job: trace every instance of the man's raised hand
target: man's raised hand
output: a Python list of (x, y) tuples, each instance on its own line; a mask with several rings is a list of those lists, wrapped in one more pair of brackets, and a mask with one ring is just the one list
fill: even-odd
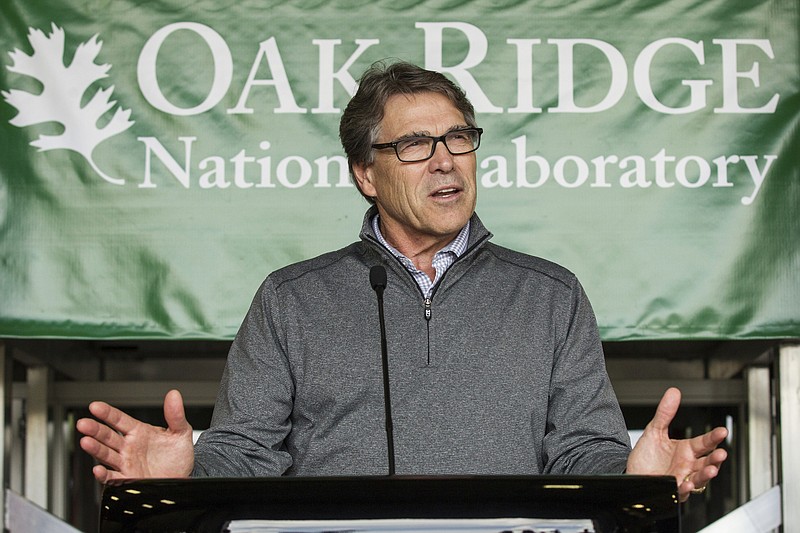
[(105, 402), (92, 402), (89, 406), (90, 413), (97, 419), (85, 418), (77, 420), (76, 429), (85, 436), (80, 439), (80, 447), (100, 463), (93, 468), (93, 474), (102, 484), (114, 479), (177, 478), (188, 477), (192, 471), (194, 459), (192, 428), (186, 420), (182, 397), (176, 389), (167, 393), (164, 402), (164, 414), (167, 427), (163, 428), (144, 423)]
[(677, 412), (681, 399), (680, 391), (674, 387), (666, 391), (657, 408), (656, 413), (644, 431), (629, 457), (626, 471), (631, 474), (654, 475), (669, 475), (674, 476), (678, 485), (679, 499), (684, 502), (692, 493), (702, 492), (710, 481), (717, 476), (720, 467), (727, 457), (727, 451), (717, 448), (727, 436), (727, 429), (720, 427), (691, 439), (670, 439), (668, 432), (669, 426)]

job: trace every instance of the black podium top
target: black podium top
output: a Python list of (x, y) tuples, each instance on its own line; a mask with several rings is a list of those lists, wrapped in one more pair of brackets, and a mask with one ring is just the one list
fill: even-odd
[(676, 483), (673, 477), (611, 475), (605, 476), (499, 476), (267, 478), (211, 478), (180, 480), (165, 479), (129, 481), (107, 486), (102, 495), (100, 533), (135, 532), (225, 532), (232, 522), (248, 520), (286, 521), (290, 520), (469, 519), (527, 518), (534, 519), (582, 519), (591, 522), (593, 532), (671, 532), (680, 530), (679, 509)]

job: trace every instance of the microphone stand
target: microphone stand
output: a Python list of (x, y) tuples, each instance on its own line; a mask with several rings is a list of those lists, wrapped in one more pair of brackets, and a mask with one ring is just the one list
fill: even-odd
[(395, 475), (395, 460), (392, 413), (391, 405), (387, 343), (385, 325), (383, 292), (387, 285), (387, 276), (385, 268), (379, 264), (371, 268), (370, 273), (370, 283), (377, 296), (381, 342), (381, 348), (383, 379), (384, 404), (385, 416), (385, 426), (387, 438), (387, 447), (389, 467), (389, 476)]

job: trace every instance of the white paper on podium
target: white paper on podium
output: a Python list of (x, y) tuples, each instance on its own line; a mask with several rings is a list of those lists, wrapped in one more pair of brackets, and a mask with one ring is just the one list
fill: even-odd
[(700, 533), (766, 533), (779, 527), (782, 521), (781, 486), (777, 485), (698, 532)]
[(436, 532), (459, 533), (596, 533), (592, 520), (584, 519), (545, 519), (509, 518), (507, 519), (385, 519), (363, 520), (235, 520), (230, 522), (226, 530), (231, 533), (414, 533), (432, 533)]

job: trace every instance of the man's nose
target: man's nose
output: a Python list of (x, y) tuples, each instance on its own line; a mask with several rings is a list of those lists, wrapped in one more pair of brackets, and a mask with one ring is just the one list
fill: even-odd
[(454, 167), (454, 156), (449, 151), (443, 140), (436, 143), (433, 155), (429, 160), (430, 172), (441, 171), (449, 172)]

